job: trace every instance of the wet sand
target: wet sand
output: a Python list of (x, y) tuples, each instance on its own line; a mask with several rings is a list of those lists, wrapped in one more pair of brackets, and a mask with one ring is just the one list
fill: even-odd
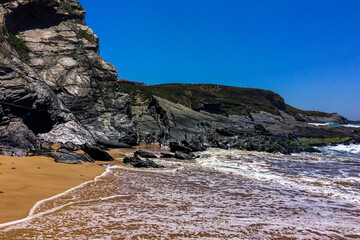
[(104, 172), (107, 169), (98, 165), (100, 163), (105, 163), (107, 162), (86, 163), (75, 165), (56, 163), (52, 158), (44, 157), (18, 157), (0, 156), (0, 223), (18, 220), (28, 216), (29, 210), (40, 200), (48, 198), (63, 192), (77, 186), (82, 183), (93, 179)]

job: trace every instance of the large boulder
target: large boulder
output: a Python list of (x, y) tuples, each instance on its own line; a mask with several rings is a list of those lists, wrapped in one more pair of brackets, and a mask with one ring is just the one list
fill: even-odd
[(84, 152), (88, 154), (89, 156), (95, 160), (100, 161), (114, 161), (114, 158), (108, 153), (104, 150), (98, 147), (94, 146), (85, 145), (83, 148)]
[(126, 164), (130, 164), (135, 167), (138, 168), (164, 168), (164, 167), (155, 163), (154, 161), (147, 159), (145, 161), (140, 159), (135, 156), (136, 157), (126, 157), (123, 159), (123, 163)]
[(192, 149), (190, 147), (186, 146), (183, 145), (177, 142), (171, 142), (169, 143), (170, 151), (173, 152), (181, 152), (188, 153), (192, 152)]
[(26, 125), (19, 121), (14, 121), (4, 125), (0, 126), (0, 154), (15, 156), (26, 156), (28, 151), (39, 147), (39, 143), (36, 137), (32, 131), (30, 131)]
[(195, 157), (195, 155), (191, 152), (185, 153), (187, 152), (176, 151), (174, 157), (174, 158), (182, 160), (187, 160), (194, 159)]
[(134, 156), (136, 157), (140, 157), (139, 156), (143, 158), (157, 158), (157, 156), (152, 153), (142, 150), (138, 150), (134, 152)]

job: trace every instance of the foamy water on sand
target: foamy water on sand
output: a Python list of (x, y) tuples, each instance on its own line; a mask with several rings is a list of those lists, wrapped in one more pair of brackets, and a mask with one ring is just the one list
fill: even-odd
[(346, 157), (335, 154), (299, 154), (288, 156), (284, 155), (213, 149), (201, 153), (201, 157), (193, 161), (157, 160), (159, 164), (164, 164), (168, 168), (157, 170), (139, 170), (124, 166), (109, 167), (105, 173), (94, 180), (47, 201), (43, 201), (34, 206), (28, 219), (18, 223), (0, 227), (0, 239), (225, 239), (237, 239), (241, 238), (254, 239), (284, 238), (307, 239), (349, 239), (360, 238), (360, 160), (355, 154)]

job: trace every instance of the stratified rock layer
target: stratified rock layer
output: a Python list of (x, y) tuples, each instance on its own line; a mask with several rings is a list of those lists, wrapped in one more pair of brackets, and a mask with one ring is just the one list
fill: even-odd
[[(104, 61), (98, 53), (98, 38), (84, 22), (85, 11), (76, 0), (61, 1), (53, 0), (46, 1), (36, 0), (11, 0), (2, 2), (0, 6), (0, 132), (0, 141), (1, 149), (7, 149), (5, 153), (12, 155), (24, 155), (27, 150), (33, 149), (39, 146), (40, 141), (82, 144), (93, 144), (98, 140), (122, 141), (132, 144), (136, 143), (137, 137), (130, 114), (130, 104), (128, 95), (116, 90), (117, 71), (112, 65)], [(24, 149), (21, 153), (15, 149)]]

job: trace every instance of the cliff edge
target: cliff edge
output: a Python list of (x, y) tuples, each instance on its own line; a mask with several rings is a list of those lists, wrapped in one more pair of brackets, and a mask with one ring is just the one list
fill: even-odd
[(42, 141), (50, 143), (60, 142), (62, 143), (71, 142), (75, 144), (93, 144), (99, 140), (109, 140), (135, 144), (137, 138), (130, 112), (130, 100), (128, 95), (117, 90), (117, 72), (113, 65), (104, 61), (98, 53), (99, 46), (97, 37), (84, 21), (85, 11), (76, 0), (7, 0), (0, 3), (0, 138), (1, 154), (14, 155), (20, 156), (25, 155), (28, 150), (38, 148)]

